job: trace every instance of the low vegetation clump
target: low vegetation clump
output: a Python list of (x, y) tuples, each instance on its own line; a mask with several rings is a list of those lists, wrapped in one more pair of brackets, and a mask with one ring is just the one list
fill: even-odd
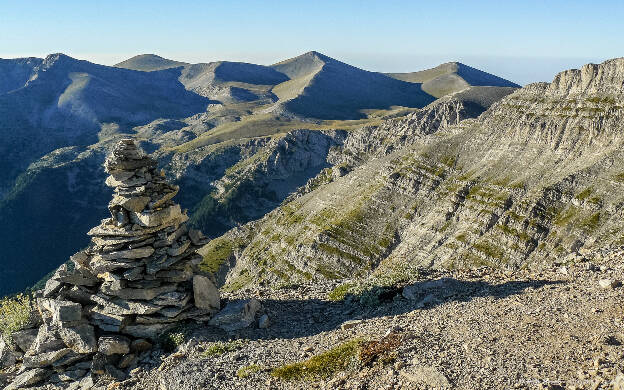
[(332, 290), (328, 295), (328, 299), (332, 301), (341, 301), (345, 299), (348, 293), (349, 294), (355, 286), (355, 284), (351, 283), (343, 283)]
[(407, 283), (408, 281), (416, 279), (419, 275), (418, 269), (409, 269), (406, 267), (395, 267), (393, 268), (384, 268), (382, 272), (377, 273), (365, 281), (355, 283), (347, 282), (339, 285), (330, 292), (327, 297), (330, 301), (342, 301), (346, 299), (354, 300), (365, 306), (376, 306), (384, 302), (391, 301), (401, 290), (400, 285)]
[(238, 243), (226, 238), (217, 238), (208, 243), (203, 250), (203, 260), (199, 267), (204, 271), (215, 273), (218, 272), (222, 264), (228, 260), (231, 256)]
[(31, 319), (32, 311), (32, 298), (28, 295), (21, 294), (11, 298), (2, 298), (0, 301), (0, 333), (10, 342), (12, 333), (19, 330), (24, 326), (28, 324)]
[(271, 373), (272, 376), (280, 379), (287, 380), (316, 379), (329, 377), (340, 371), (347, 369), (352, 364), (357, 364), (359, 351), (362, 339), (353, 339), (337, 346), (323, 353), (316, 355), (305, 361), (286, 365), (273, 369)]
[(160, 337), (159, 342), (162, 348), (166, 352), (173, 352), (181, 345), (186, 341), (186, 333), (180, 329), (176, 329), (165, 333)]
[(396, 333), (391, 333), (380, 340), (375, 340), (363, 343), (361, 344), (360, 359), (361, 363), (366, 366), (369, 366), (376, 362), (383, 364), (386, 364), (396, 360), (397, 354), (396, 350), (399, 348), (402, 343), (402, 337)]
[(208, 347), (204, 353), (204, 356), (216, 356), (221, 355), (228, 352), (232, 352), (241, 349), (246, 344), (245, 340), (239, 339), (237, 340), (233, 340), (226, 342), (217, 342), (213, 343)]
[(262, 371), (262, 367), (256, 364), (253, 364), (248, 366), (242, 367), (236, 372), (237, 377), (241, 378), (242, 379), (246, 378), (260, 371)]

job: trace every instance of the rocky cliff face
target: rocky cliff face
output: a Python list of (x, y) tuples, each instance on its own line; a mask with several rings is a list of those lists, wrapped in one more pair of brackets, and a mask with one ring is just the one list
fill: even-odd
[[(451, 125), (428, 135), (419, 124), (425, 113), (415, 114), (412, 118), (386, 123), (397, 135), (411, 128), (414, 136), (402, 147), (380, 152), (355, 138), (345, 141), (347, 156), (334, 159), (352, 165), (367, 161), (346, 175), (338, 178), (286, 204), (256, 223), (231, 232), (218, 240), (230, 249), (236, 265), (229, 274), (228, 285), (238, 287), (256, 281), (292, 283), (311, 278), (341, 278), (346, 276), (374, 274), (388, 278), (401, 278), (417, 266), (468, 267), (483, 265), (510, 268), (542, 265), (564, 260), (567, 255), (581, 249), (621, 243), (624, 236), (621, 227), (623, 174), (621, 125), (624, 113), (624, 60), (618, 59), (562, 73), (551, 83), (533, 84), (509, 95), (493, 105), (476, 120), (445, 121)], [(434, 121), (454, 117), (447, 112), (458, 112), (451, 101), (447, 107), (435, 107), (428, 113)], [(206, 262), (214, 261), (214, 251), (204, 251)], [(375, 154), (375, 159), (357, 157)], [(214, 249), (216, 242), (206, 248)]]

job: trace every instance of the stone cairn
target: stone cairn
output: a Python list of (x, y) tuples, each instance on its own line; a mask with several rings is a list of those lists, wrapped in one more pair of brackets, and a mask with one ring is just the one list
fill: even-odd
[(179, 188), (166, 182), (163, 174), (156, 171), (156, 161), (140, 152), (130, 138), (118, 143), (104, 164), (108, 174), (106, 185), (114, 188), (114, 196), (109, 205), (111, 216), (89, 232), (91, 242), (88, 248), (72, 256), (68, 265), (61, 266), (38, 294), (36, 305), (39, 317), (32, 327), (13, 333), (13, 351), (14, 361), (23, 361), (20, 370), (7, 389), (29, 386), (45, 379), (51, 382), (82, 383), (83, 389), (92, 386), (94, 375), (107, 374), (119, 380), (124, 378), (149, 351), (154, 340), (183, 320), (207, 321), (219, 309), (220, 303), (218, 291), (211, 276), (202, 274), (198, 267), (202, 259), (195, 251), (207, 241), (199, 231), (188, 229), (185, 223), (188, 218), (172, 200)]

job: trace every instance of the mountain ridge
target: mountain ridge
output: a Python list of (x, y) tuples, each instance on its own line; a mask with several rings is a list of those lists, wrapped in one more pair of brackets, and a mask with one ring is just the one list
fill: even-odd
[(408, 73), (386, 73), (391, 77), (410, 82), (421, 83), (424, 91), (438, 98), (451, 93), (459, 91), (469, 86), (521, 87), (518, 84), (458, 62), (448, 62), (426, 70)]
[[(202, 228), (207, 228), (206, 218), (219, 222), (214, 230), (206, 229), (216, 236), (232, 227), (260, 217), (277, 206), (300, 186), (330, 165), (327, 160), (332, 148), (338, 147), (347, 132), (368, 125), (376, 125), (391, 117), (399, 117), (420, 110), (416, 108), (388, 106), (393, 102), (380, 99), (378, 109), (360, 109), (366, 99), (355, 98), (335, 117), (321, 119), (305, 116), (314, 100), (304, 96), (294, 110), (276, 104), (280, 98), (274, 94), (275, 87), (291, 81), (288, 76), (271, 67), (223, 61), (211, 64), (195, 64), (149, 72), (93, 64), (58, 53), (42, 59), (1, 60), (0, 68), (6, 92), (0, 93), (0, 150), (5, 168), (0, 174), (0, 220), (2, 224), (0, 246), (6, 247), (5, 256), (17, 265), (0, 276), (3, 292), (18, 291), (36, 281), (85, 244), (81, 230), (96, 224), (106, 211), (100, 204), (108, 193), (101, 183), (103, 176), (101, 164), (107, 152), (120, 137), (130, 136), (138, 140), (146, 151), (155, 153), (168, 175), (182, 187), (180, 203), (192, 212), (191, 219)], [(353, 79), (381, 79), (384, 85), (416, 86), (340, 63), (337, 68), (330, 66), (311, 86), (313, 98), (327, 96), (330, 102), (346, 98), (365, 89), (348, 84), (345, 94), (332, 81), (355, 68)], [(485, 89), (480, 92), (496, 100), (506, 92)], [(252, 194), (258, 198), (256, 212), (246, 212)], [(318, 54), (310, 54), (335, 64), (340, 62)], [(23, 267), (38, 270), (31, 273), (23, 272)], [(30, 244), (31, 237), (37, 237), (38, 244)], [(72, 221), (65, 226), (59, 221)], [(481, 104), (490, 104), (486, 98)]]

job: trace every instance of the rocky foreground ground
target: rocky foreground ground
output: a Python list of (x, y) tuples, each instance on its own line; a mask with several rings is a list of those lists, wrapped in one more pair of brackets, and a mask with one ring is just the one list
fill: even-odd
[[(124, 389), (305, 389), (309, 388), (336, 389), (494, 388), (549, 389), (624, 389), (624, 289), (621, 285), (624, 275), (623, 250), (589, 258), (576, 257), (572, 265), (558, 265), (549, 270), (508, 272), (485, 268), (469, 271), (430, 271), (421, 273), (422, 280), (387, 290), (376, 303), (361, 301), (355, 296), (336, 301), (329, 300), (328, 296), (340, 283), (302, 286), (279, 290), (245, 291), (227, 295), (226, 299), (245, 297), (258, 299), (263, 304), (261, 324), (231, 333), (206, 325), (183, 328), (176, 338), (178, 346), (171, 352), (164, 352), (160, 346), (153, 350), (149, 359), (131, 373), (131, 378), (120, 383), (102, 378), (93, 388)], [(303, 374), (302, 379), (282, 379), (274, 369), (292, 363), (308, 361), (354, 340), (368, 346), (368, 350), (360, 349), (344, 366), (323, 378)], [(321, 363), (330, 366), (337, 355)]]

